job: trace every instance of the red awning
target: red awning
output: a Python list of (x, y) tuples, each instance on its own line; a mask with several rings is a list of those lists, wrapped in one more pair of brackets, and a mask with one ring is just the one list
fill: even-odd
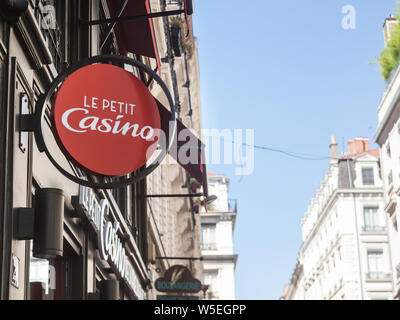
[[(177, 133), (173, 144), (170, 151), (170, 155), (188, 172), (191, 177), (196, 179), (203, 187), (203, 193), (207, 198), (208, 194), (207, 173), (205, 159), (205, 146), (181, 121), (177, 120)], [(171, 114), (169, 110), (162, 105), (157, 99), (156, 101), (159, 109), (161, 121), (161, 127), (167, 136), (169, 136), (169, 122), (171, 118)], [(186, 141), (178, 141), (179, 134), (185, 129), (185, 133)], [(185, 159), (180, 158), (178, 155), (183, 152), (187, 153)], [(186, 163), (187, 159), (194, 160)]]
[[(114, 28), (120, 51), (123, 55), (129, 52), (157, 59), (157, 63), (159, 64), (159, 60), (152, 20), (147, 18), (135, 20), (117, 22)], [(148, 4), (148, 0), (129, 0), (120, 17), (145, 15), (151, 12)], [(115, 16), (123, 0), (107, 0), (107, 2), (111, 17), (115, 17)]]

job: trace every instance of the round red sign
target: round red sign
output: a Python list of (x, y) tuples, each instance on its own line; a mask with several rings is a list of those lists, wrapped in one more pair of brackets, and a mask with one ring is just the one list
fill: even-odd
[(58, 91), (53, 111), (54, 122), (59, 141), (63, 147), (74, 160), (87, 169), (98, 174), (115, 176), (128, 174), (143, 166), (156, 148), (160, 130), (160, 116), (155, 100), (145, 85), (131, 73), (117, 66), (105, 64), (94, 64), (82, 68), (76, 71), (69, 76)]

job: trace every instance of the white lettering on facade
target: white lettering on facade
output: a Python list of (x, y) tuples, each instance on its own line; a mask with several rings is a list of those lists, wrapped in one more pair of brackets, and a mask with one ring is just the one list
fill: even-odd
[(110, 207), (108, 199), (102, 199), (99, 203), (93, 191), (89, 188), (80, 185), (79, 200), (79, 204), (97, 232), (98, 236), (98, 245), (101, 258), (113, 264), (118, 271), (121, 278), (126, 280), (126, 281), (138, 297), (140, 299), (144, 299), (144, 292), (134, 269), (128, 258), (124, 247), (118, 235), (120, 224), (116, 221), (113, 223), (105, 218), (109, 217)]

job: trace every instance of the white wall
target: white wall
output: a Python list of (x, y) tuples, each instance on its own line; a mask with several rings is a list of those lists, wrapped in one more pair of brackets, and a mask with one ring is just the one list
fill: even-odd
[[(302, 221), (302, 228), (304, 241), (299, 256), (299, 262), (303, 267), (303, 277), (296, 282), (295, 292), (290, 294), (292, 299), (379, 299), (383, 298), (390, 299), (392, 292), (392, 278), (382, 279), (367, 279), (367, 273), (369, 272), (367, 255), (368, 249), (383, 249), (384, 273), (390, 274), (392, 270), (390, 255), (390, 248), (387, 231), (383, 230), (378, 232), (364, 231), (364, 206), (377, 206), (380, 217), (380, 226), (387, 226), (383, 198), (382, 181), (379, 176), (378, 159), (370, 155), (365, 155), (354, 160), (355, 164), (356, 178), (354, 182), (355, 188), (351, 189), (337, 189), (338, 172), (336, 164), (332, 164), (315, 197), (312, 201)], [(362, 186), (361, 171), (362, 166), (374, 167), (375, 186)]]
[(205, 273), (210, 272), (216, 272), (217, 274), (213, 287), (208, 290), (213, 293), (212, 299), (222, 299), (231, 300), (235, 299), (235, 264), (236, 258), (233, 252), (233, 230), (236, 213), (228, 211), (228, 187), (229, 181), (224, 177), (217, 175), (213, 175), (209, 177), (209, 195), (217, 195), (218, 200), (213, 203), (213, 206), (208, 208), (208, 212), (201, 211), (201, 221), (202, 225), (209, 224), (215, 224), (215, 236), (216, 248), (212, 250), (202, 250), (202, 255), (205, 259), (203, 260)]

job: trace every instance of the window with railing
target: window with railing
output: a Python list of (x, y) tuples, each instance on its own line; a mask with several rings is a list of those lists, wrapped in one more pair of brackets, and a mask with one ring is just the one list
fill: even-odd
[(201, 227), (201, 248), (204, 250), (215, 250), (217, 249), (216, 240), (216, 224), (203, 224)]
[(389, 280), (391, 277), (391, 273), (379, 272), (368, 272), (366, 277), (367, 277), (368, 280)]
[(167, 3), (169, 5), (178, 5), (178, 6), (182, 5), (182, 0), (168, 0)]
[(204, 270), (203, 275), (202, 283), (209, 286), (207, 292), (216, 294), (215, 293), (218, 289), (217, 285), (218, 275), (218, 270)]
[(378, 206), (365, 206), (364, 209), (364, 222), (363, 231), (366, 232), (381, 232), (386, 230), (386, 227), (381, 225), (380, 217), (381, 218)]
[(364, 225), (363, 227), (363, 231), (366, 232), (384, 232), (386, 231), (386, 227), (382, 226), (374, 225)]
[(391, 274), (385, 271), (384, 258), (383, 253), (383, 249), (378, 248), (380, 249), (368, 249), (367, 251), (368, 267), (368, 272), (366, 275), (367, 280), (377, 280), (390, 279), (391, 275)]
[(217, 248), (217, 244), (215, 243), (201, 243), (201, 249), (204, 250), (216, 250)]

